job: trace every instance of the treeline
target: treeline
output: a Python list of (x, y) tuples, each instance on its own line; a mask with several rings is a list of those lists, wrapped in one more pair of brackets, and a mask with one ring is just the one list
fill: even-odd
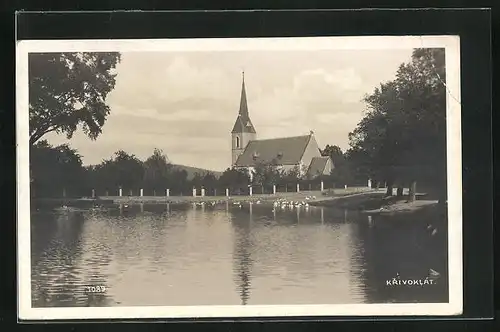
[(168, 160), (161, 150), (155, 149), (152, 155), (144, 161), (122, 150), (116, 152), (111, 158), (104, 160), (98, 165), (83, 166), (82, 159), (77, 150), (71, 148), (66, 144), (53, 147), (47, 141), (42, 140), (31, 147), (30, 165), (31, 169), (31, 185), (32, 195), (38, 197), (73, 197), (90, 196), (93, 190), (96, 195), (118, 195), (118, 190), (122, 187), (123, 195), (129, 195), (131, 190), (136, 196), (141, 188), (147, 193), (162, 192), (169, 187), (173, 194), (185, 194), (198, 177), (210, 178), (211, 174), (198, 175), (189, 181), (187, 171), (175, 167)]
[(341, 149), (335, 146), (327, 146), (321, 153), (336, 159), (339, 166), (329, 175), (317, 176), (308, 178), (301, 176), (301, 170), (297, 168), (285, 171), (274, 165), (264, 164), (257, 165), (253, 176), (242, 170), (228, 168), (219, 176), (211, 172), (196, 173), (192, 177), (183, 169), (171, 163), (161, 150), (155, 149), (150, 157), (143, 161), (133, 155), (121, 150), (116, 152), (112, 158), (104, 160), (99, 164), (90, 166), (83, 166), (82, 159), (78, 152), (67, 145), (53, 146), (43, 139), (31, 147), (31, 185), (32, 195), (36, 197), (72, 197), (91, 196), (93, 189), (96, 196), (117, 196), (121, 187), (123, 195), (139, 195), (141, 188), (144, 196), (165, 195), (168, 187), (170, 195), (192, 195), (193, 188), (204, 188), (207, 195), (225, 195), (225, 190), (229, 188), (231, 195), (248, 194), (250, 185), (255, 194), (272, 192), (273, 184), (281, 191), (294, 191), (298, 182), (304, 190), (318, 190), (320, 181), (324, 182), (325, 188), (342, 187), (346, 184), (351, 185), (352, 181), (346, 174), (345, 162)]
[[(192, 187), (227, 188), (236, 191), (248, 190), (248, 185), (261, 186), (264, 191), (268, 185), (296, 182), (298, 170), (283, 172), (271, 165), (259, 165), (252, 180), (244, 172), (229, 168), (218, 178), (212, 173), (198, 174), (189, 179), (187, 173), (171, 164), (158, 149), (145, 162), (123, 151), (116, 152), (114, 156), (98, 165), (84, 168), (78, 152), (67, 145), (54, 147), (40, 139), (49, 132), (66, 134), (69, 139), (79, 125), (90, 139), (98, 138), (110, 110), (104, 99), (115, 86), (115, 69), (120, 60), (119, 53), (51, 53), (30, 55), (30, 142), (31, 156), (30, 165), (32, 194), (44, 197), (77, 196), (88, 195), (94, 188), (100, 196), (107, 190), (109, 194), (121, 187), (125, 196), (131, 189), (135, 195), (139, 189), (144, 189), (144, 195), (163, 192), (168, 187), (172, 194), (192, 194)], [(349, 149), (344, 153), (337, 146), (327, 146), (321, 153), (332, 157), (335, 167), (333, 173), (323, 177), (326, 182), (334, 183), (338, 186), (364, 184), (369, 177), (374, 185), (387, 184), (387, 193), (392, 194), (393, 187), (397, 187), (400, 194), (402, 187), (410, 187), (410, 198), (414, 199), (418, 184), (426, 192), (434, 191), (443, 201), (446, 196), (446, 89), (445, 50), (438, 48), (414, 49), (410, 62), (401, 64), (394, 80), (383, 83), (364, 99), (367, 109), (364, 117), (349, 135)]]
[(410, 199), (415, 199), (417, 182), (428, 192), (434, 192), (441, 199), (445, 199), (446, 193), (446, 91), (445, 50), (438, 48), (414, 49), (410, 63), (401, 64), (394, 80), (382, 84), (371, 94), (364, 98), (367, 108), (366, 115), (349, 135), (350, 147), (346, 154), (353, 171), (379, 181), (387, 182), (387, 193), (392, 194), (393, 187), (397, 187), (400, 194), (402, 187), (410, 187)]

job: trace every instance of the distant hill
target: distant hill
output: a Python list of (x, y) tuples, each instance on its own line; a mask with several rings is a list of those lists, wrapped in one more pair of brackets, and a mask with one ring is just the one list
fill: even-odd
[(189, 180), (193, 178), (194, 177), (196, 173), (203, 174), (209, 172), (213, 174), (218, 178), (222, 175), (222, 172), (215, 171), (199, 168), (188, 166), (183, 165), (173, 164), (174, 168), (181, 170), (185, 170), (187, 173), (187, 177)]

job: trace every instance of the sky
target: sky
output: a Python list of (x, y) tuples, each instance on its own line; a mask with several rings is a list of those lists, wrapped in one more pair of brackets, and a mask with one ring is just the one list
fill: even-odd
[(241, 89), (242, 71), (244, 71), (249, 114), (257, 132), (257, 139), (305, 135), (312, 130), (321, 149), (327, 144), (340, 146), (344, 150), (348, 148), (348, 135), (362, 118), (366, 107), (362, 100), (363, 96), (372, 92), (379, 84), (393, 79), (400, 64), (410, 60), (412, 49), (408, 49), (279, 51), (273, 50), (242, 51), (138, 52), (123, 52), (121, 61), (116, 68), (116, 86), (106, 99), (111, 112), (98, 139), (93, 141), (79, 131), (68, 141), (64, 135), (50, 134), (44, 137), (53, 145), (68, 143), (81, 154), (85, 165), (100, 163), (121, 149), (143, 160), (150, 156), (155, 148), (161, 149), (172, 163), (198, 167), (220, 172), (231, 165), (231, 130), (238, 113)]

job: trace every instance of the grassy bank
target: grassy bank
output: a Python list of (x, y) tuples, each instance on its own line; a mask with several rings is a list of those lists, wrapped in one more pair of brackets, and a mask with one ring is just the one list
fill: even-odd
[(378, 190), (369, 192), (358, 193), (347, 195), (341, 195), (334, 197), (323, 197), (310, 203), (310, 205), (320, 206), (353, 210), (357, 210), (371, 215), (380, 214), (387, 215), (405, 213), (409, 213), (424, 209), (429, 207), (438, 205), (438, 200), (433, 200), (425, 199), (426, 194), (417, 194), (417, 199), (413, 202), (408, 202), (408, 195), (400, 196), (395, 196), (385, 197), (385, 190)]
[(377, 214), (384, 215), (389, 215), (405, 213), (411, 213), (422, 210), (435, 207), (439, 204), (437, 200), (416, 200), (412, 202), (408, 202), (407, 198), (399, 199), (389, 201), (391, 202), (381, 201), (381, 206), (375, 209), (365, 210), (361, 212), (373, 215)]

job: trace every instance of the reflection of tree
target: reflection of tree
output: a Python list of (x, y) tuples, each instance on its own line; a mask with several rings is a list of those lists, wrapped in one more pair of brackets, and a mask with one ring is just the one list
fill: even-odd
[[(105, 294), (89, 294), (85, 292), (85, 286), (105, 285), (106, 278), (101, 273), (110, 260), (110, 251), (99, 237), (95, 238), (98, 233), (81, 235), (88, 232), (83, 228), (89, 223), (88, 216), (80, 212), (65, 211), (58, 214), (46, 214), (37, 218), (31, 221), (37, 225), (32, 229), (32, 256), (36, 258), (32, 260), (32, 306), (39, 307), (95, 306), (105, 305)], [(95, 241), (88, 251), (88, 241)], [(91, 276), (87, 277), (84, 273), (90, 269)], [(90, 259), (85, 259), (85, 255), (90, 255)]]
[[(373, 216), (370, 224), (365, 216), (360, 216), (359, 225), (359, 236), (363, 246), (361, 253), (364, 264), (364, 270), (360, 277), (365, 284), (365, 292), (368, 303), (407, 302), (418, 302), (423, 303), (446, 302), (448, 298), (447, 285), (447, 258), (446, 239), (432, 236), (424, 220), (435, 226), (440, 225), (440, 233), (447, 233), (445, 223), (440, 216), (431, 212), (430, 214), (418, 213), (412, 215), (396, 216)], [(429, 273), (429, 269), (437, 270), (442, 274), (438, 284), (431, 286), (418, 287), (404, 286), (386, 286), (386, 281), (398, 276), (402, 279), (425, 279)]]
[(237, 285), (237, 289), (240, 294), (241, 302), (242, 305), (246, 305), (250, 297), (252, 266), (251, 249), (252, 245), (250, 235), (251, 237), (251, 217), (249, 218), (248, 213), (243, 211), (236, 211), (232, 217), (232, 224), (234, 228), (235, 234), (233, 258), (233, 269), (235, 276), (235, 281)]
[(68, 288), (72, 288), (75, 282), (75, 278), (72, 269), (74, 263), (80, 256), (82, 252), (80, 246), (84, 220), (84, 216), (80, 213), (66, 211), (59, 214), (49, 213), (43, 213), (32, 219), (32, 263), (31, 267), (32, 275), (32, 296), (34, 305), (39, 306), (47, 306), (62, 305), (73, 302), (73, 292)]

